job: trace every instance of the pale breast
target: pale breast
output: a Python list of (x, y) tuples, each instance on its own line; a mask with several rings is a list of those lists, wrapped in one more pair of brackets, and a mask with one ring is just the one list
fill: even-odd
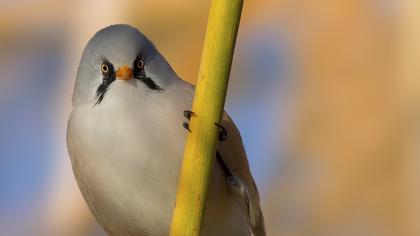
[[(83, 195), (96, 218), (110, 232), (124, 232), (124, 235), (138, 235), (144, 233), (155, 235), (165, 235), (169, 225), (175, 198), (178, 176), (185, 138), (185, 131), (182, 127), (182, 109), (178, 118), (170, 120), (166, 117), (158, 117), (158, 115), (167, 115), (159, 109), (150, 111), (145, 107), (141, 108), (120, 106), (105, 103), (95, 107), (80, 107), (75, 109), (69, 122), (68, 141), (69, 151), (76, 178)], [(156, 112), (156, 114), (144, 115), (145, 112)]]
[[(121, 96), (110, 99), (105, 98), (99, 106), (83, 106), (75, 108), (69, 121), (68, 132), (68, 148), (77, 182), (86, 201), (99, 223), (112, 235), (168, 235), (177, 187), (178, 178), (184, 146), (186, 131), (181, 125), (185, 120), (182, 111), (191, 107), (190, 100), (184, 101), (176, 101), (173, 96), (162, 94), (147, 97), (135, 95), (131, 88), (125, 88), (125, 93)], [(229, 192), (225, 182), (225, 176), (219, 166), (215, 165), (209, 193), (204, 229), (204, 235), (249, 235), (246, 207), (243, 200)]]

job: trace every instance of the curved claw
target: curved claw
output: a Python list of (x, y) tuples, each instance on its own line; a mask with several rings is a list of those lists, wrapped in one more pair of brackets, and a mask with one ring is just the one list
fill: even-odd
[[(192, 116), (196, 116), (197, 115), (193, 112), (188, 110), (184, 110), (183, 113), (184, 117), (188, 119), (189, 121)], [(187, 122), (185, 122), (182, 124), (184, 128), (188, 130), (190, 133), (191, 131), (191, 129), (189, 127), (189, 123)]]
[(191, 129), (189, 127), (189, 123), (185, 122), (182, 124), (184, 128), (190, 132), (191, 132)]
[(214, 124), (222, 130), (219, 133), (219, 138), (218, 136), (219, 141), (223, 141), (227, 140), (227, 134), (228, 136), (226, 129), (221, 125), (217, 123)]
[(183, 113), (184, 117), (188, 119), (189, 121), (192, 116), (196, 116), (197, 115), (193, 112), (189, 110), (184, 110)]

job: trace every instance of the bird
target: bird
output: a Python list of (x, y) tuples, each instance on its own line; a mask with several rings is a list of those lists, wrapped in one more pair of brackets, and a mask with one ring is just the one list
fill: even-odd
[[(181, 167), (186, 136), (188, 132), (195, 132), (184, 125), (191, 115), (201, 115), (188, 111), (192, 106), (195, 87), (179, 77), (151, 41), (135, 27), (123, 24), (116, 24), (100, 29), (88, 42), (83, 52), (77, 72), (72, 99), (72, 109), (67, 126), (67, 147), (74, 175), (80, 190), (91, 212), (107, 234), (112, 236), (165, 235), (169, 234)], [(224, 111), (219, 125), (227, 136), (226, 140), (218, 142), (216, 157), (211, 175), (204, 219), (199, 235), (265, 235), (264, 221), (257, 187), (252, 176), (240, 134), (232, 119)]]

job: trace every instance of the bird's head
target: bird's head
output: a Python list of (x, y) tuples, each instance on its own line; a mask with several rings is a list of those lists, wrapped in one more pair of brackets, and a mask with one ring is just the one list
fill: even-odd
[(152, 93), (162, 92), (171, 82), (177, 76), (168, 63), (158, 51), (150, 40), (138, 30), (128, 25), (112, 25), (98, 31), (90, 40), (84, 50), (82, 58), (78, 69), (76, 82), (73, 97), (73, 105), (86, 104), (99, 105), (106, 97), (118, 96), (117, 92), (114, 93), (111, 88), (119, 84), (122, 86), (142, 86)]

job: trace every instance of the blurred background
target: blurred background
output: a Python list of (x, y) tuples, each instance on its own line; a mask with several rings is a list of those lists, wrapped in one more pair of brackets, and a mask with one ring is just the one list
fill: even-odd
[[(420, 93), (420, 27), (419, 21), (420, 2), (411, 0), (345, 0), (341, 1), (245, 0), (231, 76), (226, 108), (240, 129), (253, 173), (260, 191), (268, 235), (363, 236), (420, 235)], [(151, 39), (183, 79), (195, 83), (205, 31), (210, 0), (180, 0), (119, 0), (56, 1), (48, 0), (2, 0), (0, 7), (0, 236), (38, 235), (99, 236), (105, 234), (95, 222), (82, 199), (73, 177), (65, 143), (66, 124), (71, 108), (71, 97), (76, 71), (83, 48), (91, 36), (102, 27), (117, 23), (128, 23), (137, 27)]]

